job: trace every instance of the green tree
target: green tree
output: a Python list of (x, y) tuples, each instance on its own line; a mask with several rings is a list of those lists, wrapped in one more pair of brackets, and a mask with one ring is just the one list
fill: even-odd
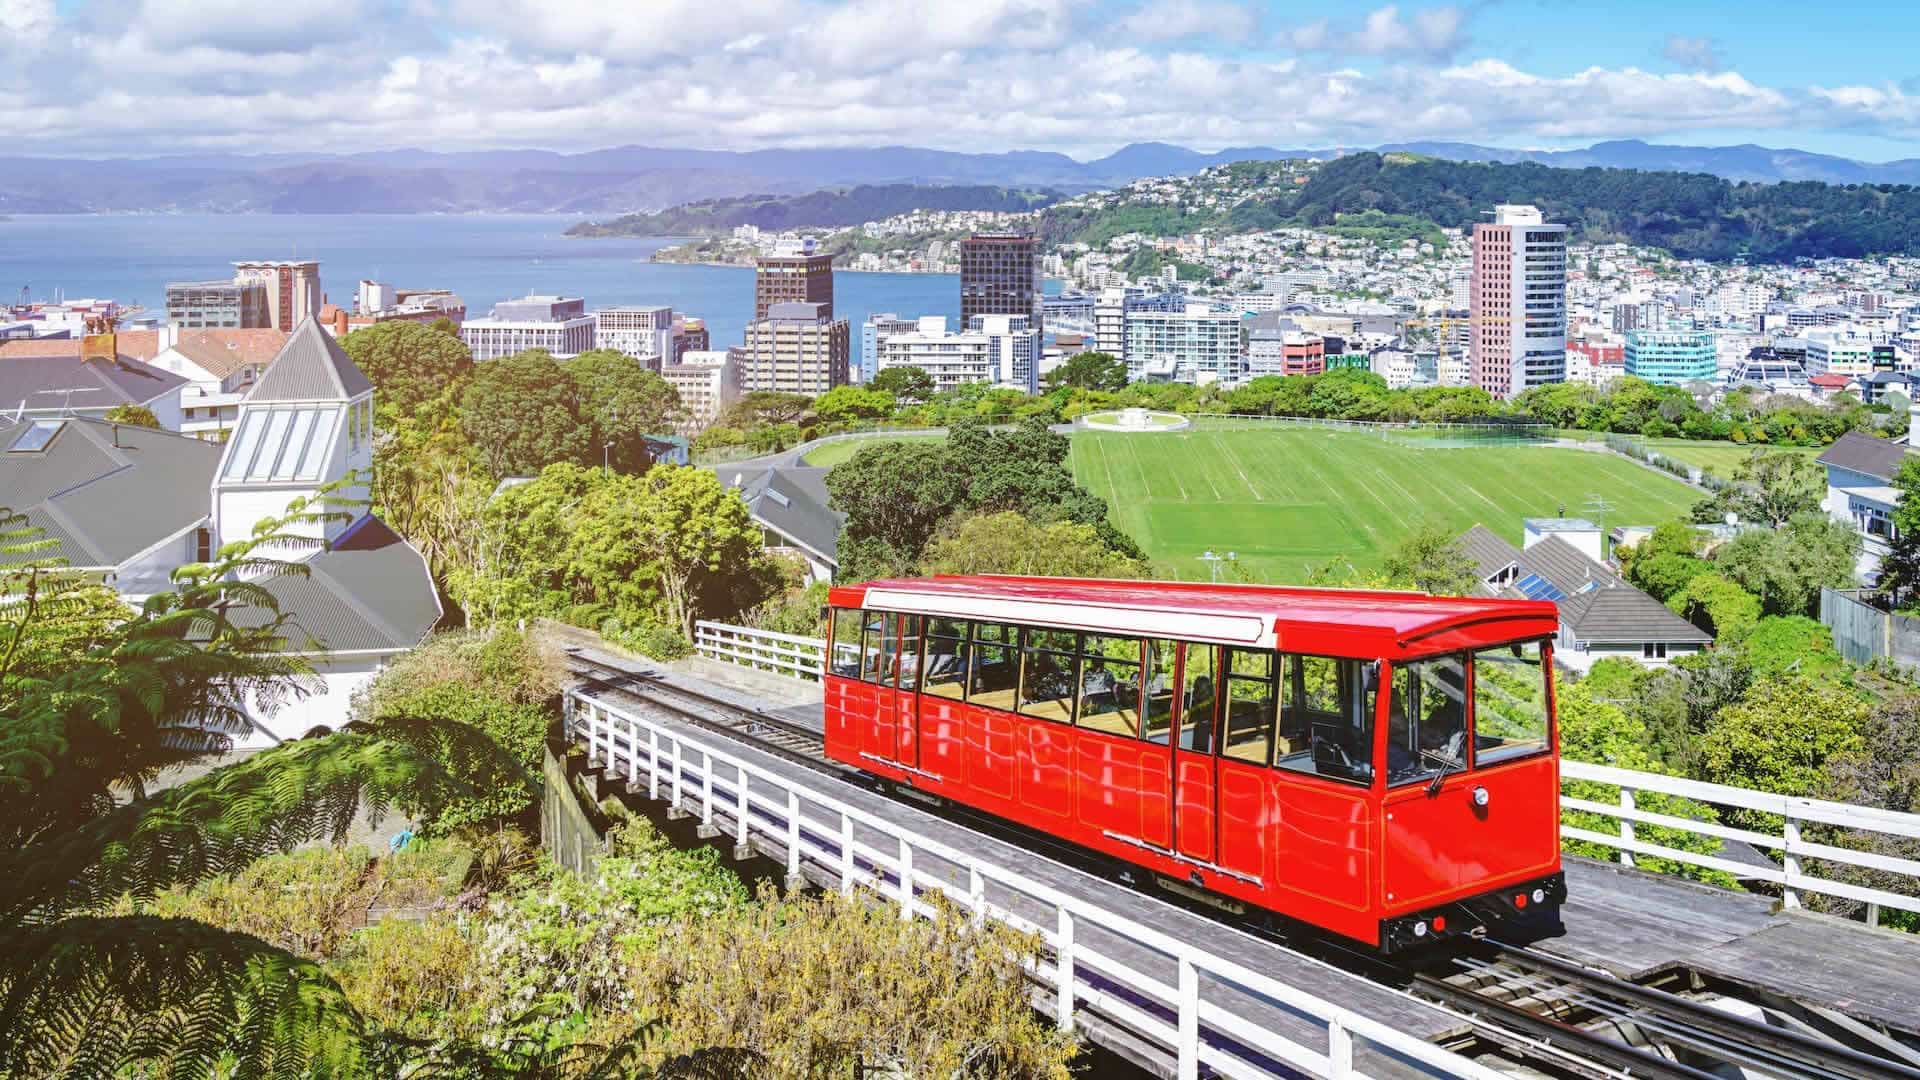
[(1734, 468), (1732, 484), (1695, 506), (1695, 520), (1719, 521), (1728, 513), (1733, 513), (1742, 521), (1778, 528), (1796, 516), (1818, 512), (1826, 493), (1825, 472), (1810, 455), (1788, 452), (1768, 452), (1756, 449)]
[(1834, 520), (1821, 511), (1804, 511), (1769, 529), (1753, 528), (1741, 532), (1713, 553), (1713, 564), (1720, 572), (1758, 597), (1766, 615), (1810, 615), (1817, 612), (1822, 588), (1851, 588), (1860, 547), (1859, 534), (1850, 524)]
[(461, 394), (460, 428), (495, 478), (534, 474), (551, 463), (588, 461), (592, 447), (592, 422), (584, 415), (578, 387), (569, 373), (544, 350), (535, 349), (489, 362), (478, 369)]
[(923, 368), (912, 365), (898, 365), (880, 368), (868, 384), (870, 389), (891, 393), (898, 401), (913, 403), (923, 402), (933, 397), (935, 386), (932, 376)]
[(618, 350), (596, 349), (581, 354), (565, 362), (565, 368), (577, 387), (581, 414), (592, 423), (592, 449), (603, 451), (601, 459), (622, 472), (641, 472), (652, 463), (642, 436), (667, 432), (680, 406), (679, 393), (661, 376)]
[(1111, 354), (1097, 351), (1083, 351), (1072, 356), (1044, 376), (1042, 380), (1043, 390), (1050, 391), (1062, 387), (1072, 387), (1097, 391), (1117, 391), (1123, 389), (1128, 381), (1125, 363)]
[[(851, 564), (902, 569), (917, 561), (940, 521), (957, 508), (962, 494), (957, 477), (947, 468), (948, 450), (935, 442), (882, 442), (861, 448), (852, 458), (829, 471), (826, 481), (833, 508), (847, 515), (838, 551), (844, 575)], [(849, 551), (856, 551), (858, 559), (849, 560)], [(864, 546), (850, 550), (848, 542)]]
[(928, 546), (920, 564), (922, 574), (1013, 574), (1043, 576), (1130, 579), (1148, 576), (1145, 563), (1108, 547), (1095, 527), (1064, 520), (1036, 525), (1012, 510), (965, 517), (943, 528)]
[(1819, 683), (1833, 683), (1845, 680), (1851, 667), (1836, 649), (1829, 629), (1812, 617), (1797, 615), (1763, 617), (1740, 644), (1740, 656), (1758, 677), (1796, 673)]
[(1622, 559), (1624, 576), (1631, 583), (1664, 602), (1684, 588), (1695, 577), (1712, 569), (1699, 555), (1703, 540), (1697, 530), (1683, 520), (1659, 524), (1648, 538), (1629, 548), (1620, 549), (1615, 553)]
[(154, 429), (161, 429), (162, 425), (151, 409), (143, 405), (122, 403), (107, 410), (102, 417), (108, 422), (130, 426)]
[(1761, 602), (1738, 584), (1719, 574), (1710, 572), (1697, 575), (1666, 601), (1669, 608), (1713, 635), (1717, 641), (1729, 644), (1741, 641), (1756, 626), (1761, 614)]
[(1394, 585), (1442, 596), (1470, 596), (1482, 583), (1475, 565), (1462, 548), (1458, 539), (1439, 524), (1429, 523), (1417, 528), (1402, 539), (1386, 554), (1382, 568), (1386, 577)]
[(374, 386), (376, 406), (405, 417), (426, 402), (445, 393), (456, 393), (475, 369), (470, 350), (459, 337), (416, 322), (395, 319), (356, 330), (341, 338), (341, 346)]
[[(1860, 750), (1869, 709), (1864, 701), (1849, 689), (1820, 685), (1801, 674), (1766, 677), (1755, 683), (1741, 700), (1722, 709), (1706, 732), (1702, 741), (1704, 779), (1776, 794), (1805, 796), (1819, 794), (1825, 779), (1824, 768), (1831, 757)], [(1745, 827), (1767, 826), (1767, 816), (1748, 811), (1728, 811)]]
[(1891, 484), (1900, 491), (1900, 497), (1892, 515), (1894, 533), (1888, 554), (1882, 562), (1878, 591), (1901, 609), (1909, 608), (1920, 595), (1920, 455), (1910, 454), (1904, 458)]
[(831, 389), (814, 401), (814, 411), (820, 422), (828, 424), (840, 424), (863, 420), (882, 419), (892, 414), (895, 406), (895, 397), (888, 391), (853, 385), (845, 385)]

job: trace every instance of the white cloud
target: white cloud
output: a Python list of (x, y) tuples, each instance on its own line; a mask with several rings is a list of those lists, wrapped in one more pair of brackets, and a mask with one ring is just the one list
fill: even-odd
[(1241, 42), (1258, 35), (1259, 14), (1247, 5), (1229, 0), (1166, 0), (1162, 2), (1144, 4), (1121, 18), (1115, 29), (1126, 39), (1147, 42), (1171, 41), (1187, 38), (1209, 37), (1228, 42)]
[(1687, 68), (1710, 72), (1718, 71), (1725, 66), (1719, 52), (1717, 42), (1709, 37), (1668, 34), (1663, 45), (1662, 54), (1666, 59)]
[(1371, 11), (1359, 25), (1337, 25), (1326, 18), (1287, 30), (1280, 35), (1280, 44), (1299, 50), (1375, 56), (1400, 55), (1448, 58), (1464, 48), (1468, 40), (1465, 33), (1466, 11), (1451, 5), (1417, 10), (1404, 18), (1398, 5), (1390, 5)]
[(327, 4), (272, 4), (249, 0), (143, 0), (130, 26), (142, 38), (160, 48), (201, 47), (248, 54), (305, 52), (333, 37), (351, 33), (365, 14), (362, 5), (352, 0)]
[(760, 30), (778, 28), (808, 16), (806, 9), (778, 0), (642, 0), (634, 3), (611, 3), (606, 0), (446, 0), (447, 16), (456, 27), (480, 30), (542, 54), (592, 53), (616, 61), (641, 61), (664, 57), (688, 57)]

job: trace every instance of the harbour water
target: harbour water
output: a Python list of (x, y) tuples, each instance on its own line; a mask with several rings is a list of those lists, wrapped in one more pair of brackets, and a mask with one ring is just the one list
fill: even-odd
[[(535, 292), (585, 297), (589, 309), (620, 304), (661, 304), (706, 320), (715, 349), (739, 344), (753, 307), (753, 271), (748, 268), (650, 262), (651, 252), (678, 241), (664, 238), (574, 239), (562, 234), (578, 217), (549, 215), (17, 215), (0, 222), (0, 308), (17, 300), (26, 286), (35, 300), (53, 296), (110, 298), (161, 312), (167, 282), (229, 278), (235, 259), (319, 259), (323, 288), (331, 301), (351, 308), (356, 283), (365, 277), (407, 288), (448, 288), (464, 297), (470, 316), (484, 315), (494, 302)], [(851, 322), (855, 363), (859, 363), (859, 325), (871, 313), (892, 312), (905, 317), (941, 314), (958, 323), (958, 280), (952, 275), (841, 272), (835, 274), (835, 313)]]

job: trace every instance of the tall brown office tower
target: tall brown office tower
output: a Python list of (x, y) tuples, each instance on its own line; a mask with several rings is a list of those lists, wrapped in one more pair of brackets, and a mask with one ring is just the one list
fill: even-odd
[(961, 272), (960, 323), (968, 327), (975, 315), (1024, 315), (1030, 317), (1032, 330), (1042, 332), (1042, 278), (1038, 239), (1030, 234), (975, 234), (961, 241), (960, 268)]
[(759, 256), (756, 262), (755, 320), (767, 319), (771, 305), (785, 303), (805, 303), (823, 305), (822, 313), (830, 322), (833, 317), (833, 282), (830, 255), (813, 253), (813, 243), (809, 239), (798, 252)]

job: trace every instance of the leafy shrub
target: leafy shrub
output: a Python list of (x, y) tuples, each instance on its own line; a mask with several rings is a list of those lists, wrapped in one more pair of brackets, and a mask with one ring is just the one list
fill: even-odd
[(447, 683), (464, 687), (516, 704), (542, 705), (557, 701), (564, 669), (558, 653), (534, 637), (506, 626), (486, 631), (461, 630), (439, 634), (391, 663), (355, 697), (355, 716), (374, 716), (382, 703)]
[(656, 660), (667, 661), (679, 659), (689, 655), (694, 651), (692, 643), (678, 630), (650, 620), (630, 628), (619, 620), (611, 618), (601, 622), (600, 633), (607, 639)]
[(471, 1003), (476, 983), (485, 980), (478, 963), (473, 923), (446, 913), (418, 921), (390, 919), (358, 933), (327, 968), (347, 996), (371, 1025), (413, 1039), (473, 1038), (484, 1030)]
[(334, 954), (362, 921), (375, 892), (374, 859), (366, 849), (354, 845), (310, 848), (262, 859), (235, 875), (208, 880), (191, 889), (173, 888), (157, 895), (150, 906), (155, 915), (191, 918), (225, 929), (247, 933), (301, 956), (323, 958)]

